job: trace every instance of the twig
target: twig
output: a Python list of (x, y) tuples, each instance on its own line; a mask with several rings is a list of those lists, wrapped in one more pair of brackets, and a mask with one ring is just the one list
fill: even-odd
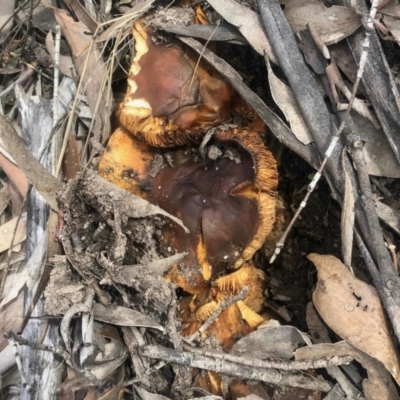
[(22, 72), (18, 79), (14, 82), (11, 84), (1, 92), (0, 93), (0, 98), (4, 97), (6, 95), (14, 89), (15, 85), (19, 84), (23, 84), (37, 71), (36, 69), (39, 64), (38, 61), (35, 61), (30, 64), (27, 64), (28, 68)]
[(212, 371), (231, 376), (239, 377), (245, 379), (255, 380), (269, 383), (273, 385), (299, 387), (317, 391), (327, 392), (332, 388), (331, 384), (323, 380), (298, 374), (290, 373), (283, 374), (274, 369), (252, 367), (235, 363), (225, 360), (217, 360), (201, 355), (175, 351), (175, 350), (156, 345), (148, 345), (139, 349), (141, 355), (152, 359), (163, 360), (175, 364)]
[[(363, 47), (363, 52), (361, 56), (359, 66), (355, 83), (354, 82), (352, 93), (344, 116), (339, 127), (334, 134), (328, 147), (325, 152), (325, 156), (316, 174), (308, 186), (306, 195), (281, 238), (278, 240), (274, 254), (270, 260), (272, 264), (279, 254), (284, 246), (287, 237), (294, 224), (298, 218), (302, 210), (306, 205), (309, 198), (317, 183), (322, 175), (324, 169), (346, 125), (347, 120), (350, 114), (358, 88), (360, 82), (362, 77), (368, 55), (371, 31), (373, 30), (373, 20), (377, 12), (378, 0), (373, 0), (368, 18), (367, 25)], [(265, 0), (258, 0), (258, 4), (265, 27), (268, 23), (268, 18), (272, 11), (266, 7)]]
[(295, 370), (305, 370), (323, 368), (345, 364), (349, 364), (353, 359), (352, 357), (343, 355), (339, 357), (331, 357), (318, 360), (300, 361), (279, 361), (265, 360), (250, 358), (223, 353), (219, 353), (196, 348), (184, 344), (184, 350), (193, 353), (216, 359), (224, 360), (243, 365), (261, 368), (272, 368), (286, 371)]
[[(83, 313), (82, 316), (82, 323), (81, 321), (82, 329), (81, 327), (82, 333), (82, 340), (86, 348), (87, 347), (92, 346), (93, 342), (94, 329), (93, 324), (93, 315), (88, 313)], [(93, 289), (86, 287), (86, 294), (84, 302), (90, 310), (92, 310), (94, 301), (94, 297), (95, 293)]]
[[(378, 216), (372, 198), (372, 192), (363, 151), (362, 150), (363, 142), (355, 137), (352, 140), (348, 137), (352, 142), (352, 150), (351, 155), (355, 164), (361, 191), (361, 205), (367, 218), (369, 238), (371, 244), (371, 251), (375, 259), (379, 264), (381, 285), (376, 288), (380, 290), (381, 298), (385, 305), (394, 329), (398, 338), (400, 338), (400, 280), (389, 253), (386, 248), (383, 238)], [(395, 304), (390, 300), (394, 300)]]
[(200, 328), (187, 339), (188, 343), (192, 342), (198, 339), (201, 334), (210, 327), (212, 323), (214, 323), (222, 312), (229, 307), (235, 303), (245, 298), (248, 292), (248, 286), (243, 286), (240, 292), (234, 296), (226, 298), (225, 300), (221, 302), (216, 310), (204, 323)]
[[(59, 117), (59, 101), (58, 97), (59, 93), (59, 73), (60, 51), (61, 33), (60, 26), (57, 24), (55, 28), (56, 34), (55, 38), (54, 61), (54, 75), (53, 98), (53, 122), (52, 120), (53, 131), (57, 125)], [(53, 138), (51, 145), (52, 170), (52, 174), (56, 177), (56, 165), (58, 156), (57, 151), (58, 149), (56, 137)]]
[(172, 291), (172, 297), (171, 302), (168, 309), (166, 329), (169, 335), (171, 341), (176, 351), (177, 350), (182, 350), (182, 341), (181, 337), (178, 332), (177, 326), (178, 322), (176, 316), (178, 307), (177, 306), (177, 300), (175, 291)]
[(34, 342), (26, 339), (19, 335), (14, 334), (11, 330), (3, 335), (4, 338), (8, 340), (13, 339), (21, 346), (28, 346), (33, 349), (43, 351), (51, 352), (54, 354), (58, 355), (64, 359), (68, 366), (84, 374), (84, 376), (97, 386), (99, 386), (99, 382), (97, 378), (87, 370), (82, 370), (78, 369), (72, 364), (71, 357), (65, 349), (60, 346), (51, 346)]

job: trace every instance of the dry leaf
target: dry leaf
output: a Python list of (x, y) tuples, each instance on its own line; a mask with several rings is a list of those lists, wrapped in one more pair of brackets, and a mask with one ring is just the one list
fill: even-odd
[(298, 140), (306, 145), (312, 142), (312, 138), (307, 125), (302, 115), (299, 107), (292, 91), (290, 87), (285, 84), (279, 79), (275, 75), (271, 67), (269, 62), (267, 62), (268, 76), (272, 96), (275, 102), (283, 112), (290, 125), (291, 129)]
[(93, 307), (94, 318), (97, 320), (115, 325), (122, 326), (126, 326), (145, 327), (150, 328), (157, 329), (163, 332), (164, 328), (148, 316), (137, 311), (126, 307), (118, 306), (114, 306), (106, 307), (96, 302)]
[(11, 199), (11, 195), (10, 188), (9, 184), (5, 182), (0, 190), (0, 216), (6, 208)]
[[(14, 233), (15, 227), (19, 218), (15, 216), (15, 218), (0, 226), (0, 252), (2, 252), (9, 249)], [(27, 215), (25, 211), (21, 217), (16, 230), (13, 244), (14, 246), (20, 243), (25, 240), (26, 236), (26, 223)]]
[(362, 139), (365, 143), (363, 148), (368, 171), (369, 175), (381, 176), (391, 178), (400, 178), (400, 166), (386, 137), (382, 129), (376, 129), (370, 121), (356, 113), (352, 113), (352, 117), (354, 122), (358, 127), (357, 131)]
[(77, 0), (66, 0), (65, 2), (69, 7), (74, 12), (77, 17), (79, 21), (83, 22), (89, 29), (92, 34), (94, 34), (98, 28), (98, 24), (97, 23), (90, 14), (84, 6)]
[(8, 177), (13, 183), (18, 190), (22, 197), (25, 197), (26, 193), (27, 193), (29, 184), (27, 179), (25, 175), (18, 166), (2, 153), (2, 151), (0, 148), (0, 168), (6, 173)]
[(121, 365), (123, 364), (126, 359), (128, 355), (126, 347), (119, 341), (110, 340), (111, 342), (104, 345), (104, 353), (99, 353), (96, 358), (93, 364), (89, 362), (85, 362), (85, 369), (90, 369), (90, 371), (97, 379), (102, 380), (107, 377)]
[(314, 263), (318, 271), (318, 281), (316, 289), (313, 294), (313, 302), (320, 315), (331, 329), (337, 334), (355, 347), (382, 362), (398, 383), (400, 382), (399, 363), (399, 357), (391, 337), (381, 302), (375, 288), (355, 278), (346, 266), (336, 257), (325, 255), (311, 254), (307, 257)]
[(382, 10), (381, 8), (380, 12), (383, 16), (383, 21), (392, 34), (395, 38), (398, 43), (400, 43), (400, 27), (399, 23), (400, 13), (400, 5), (395, 0), (391, 0)]
[(75, 62), (75, 65), (83, 82), (83, 87), (88, 100), (89, 105), (94, 116), (94, 126), (93, 128), (95, 140), (100, 141), (108, 139), (110, 131), (110, 116), (112, 104), (109, 91), (106, 82), (107, 77), (105, 64), (99, 51), (94, 43), (93, 38), (88, 29), (82, 22), (75, 22), (71, 16), (64, 10), (54, 8), (54, 14), (69, 45)]
[(333, 44), (349, 36), (359, 28), (361, 24), (360, 16), (359, 18), (352, 9), (346, 7), (334, 6), (328, 8), (324, 6), (322, 2), (315, 0), (294, 0), (286, 2), (286, 6), (284, 10), (285, 15), (293, 32), (298, 32), (307, 28), (307, 23), (312, 23), (324, 44), (327, 45)]
[(311, 341), (305, 335), (295, 328), (290, 326), (266, 327), (262, 326), (255, 331), (247, 335), (234, 344), (234, 345), (230, 351), (230, 354), (258, 359), (278, 358), (279, 359), (291, 359), (293, 356), (296, 349), (301, 346), (307, 345), (311, 345)]
[(133, 22), (138, 19), (146, 12), (151, 8), (155, 0), (146, 0), (141, 2), (134, 7), (130, 9), (125, 14), (118, 18), (114, 19), (112, 24), (96, 39), (96, 43), (107, 41), (117, 36), (120, 29), (124, 27), (133, 25)]
[(274, 54), (271, 46), (263, 30), (259, 16), (249, 8), (240, 4), (234, 0), (208, 0), (208, 3), (228, 22), (237, 27), (253, 48), (256, 51), (263, 56), (265, 52), (268, 56), (268, 59), (278, 66), (278, 62)]
[[(16, 294), (15, 292), (15, 297), (10, 299), (5, 303), (1, 304), (0, 311), (1, 318), (0, 319), (0, 328), (1, 332), (5, 332), (10, 331), (17, 332), (20, 330), (23, 323), (24, 315), (24, 297), (25, 293), (22, 287)], [(8, 341), (2, 336), (0, 338), (0, 353), (8, 345)], [(6, 286), (7, 288), (7, 281)]]
[[(367, 371), (368, 375), (368, 379), (363, 379), (362, 384), (366, 400), (398, 400), (399, 398), (394, 384), (389, 373), (379, 361), (352, 346), (344, 341), (333, 344), (319, 344), (312, 346), (298, 349), (295, 354), (296, 361), (310, 361), (324, 358), (328, 359), (334, 357), (350, 356), (360, 363)], [(358, 399), (358, 396), (348, 396), (347, 399)]]
[(78, 146), (76, 138), (74, 135), (70, 134), (69, 136), (68, 143), (65, 154), (64, 155), (63, 162), (62, 166), (63, 174), (66, 180), (74, 179), (78, 173), (81, 167)]
[(161, 395), (149, 392), (135, 385), (135, 390), (137, 391), (139, 396), (140, 396), (141, 400), (168, 400), (170, 399), (166, 397)]
[(400, 213), (396, 210), (383, 203), (379, 201), (375, 202), (376, 208), (379, 218), (389, 226), (396, 232), (400, 235)]
[(5, 35), (9, 32), (13, 25), (14, 20), (13, 16), (14, 14), (15, 4), (15, 0), (4, 0), (0, 1), (0, 20), (1, 36)]

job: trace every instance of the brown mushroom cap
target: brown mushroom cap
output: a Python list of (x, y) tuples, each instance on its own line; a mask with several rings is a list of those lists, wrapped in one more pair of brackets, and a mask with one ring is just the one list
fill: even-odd
[[(234, 267), (238, 267), (261, 247), (274, 222), (275, 204), (275, 192), (277, 183), (276, 161), (264, 146), (258, 134), (236, 129), (230, 129), (225, 131), (217, 130), (215, 143), (219, 145), (228, 144), (236, 146), (241, 155), (241, 162), (237, 163), (227, 158), (208, 159), (201, 162), (188, 162), (165, 168), (154, 178), (151, 191), (151, 200), (170, 213), (181, 219), (190, 231), (188, 235), (174, 227), (170, 228), (175, 232), (168, 235), (177, 251), (185, 251), (189, 253), (183, 261), (185, 268), (173, 270), (168, 277), (190, 293), (198, 293), (206, 284), (220, 273)], [(258, 153), (249, 152), (250, 148)]]
[(172, 42), (155, 44), (152, 39), (152, 29), (148, 27), (144, 28), (140, 23), (136, 23), (132, 31), (135, 39), (136, 54), (131, 66), (128, 79), (128, 90), (124, 100), (117, 112), (120, 122), (130, 133), (143, 139), (150, 145), (160, 147), (170, 147), (199, 141), (208, 127), (218, 124), (228, 119), (229, 107), (236, 96), (229, 84), (214, 70), (203, 61), (198, 62), (198, 55), (177, 42)]

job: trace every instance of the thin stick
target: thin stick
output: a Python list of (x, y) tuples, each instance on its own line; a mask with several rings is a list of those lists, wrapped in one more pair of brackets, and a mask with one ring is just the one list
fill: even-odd
[(282, 373), (274, 369), (260, 368), (244, 365), (221, 359), (217, 360), (203, 355), (177, 351), (157, 345), (147, 345), (139, 348), (140, 354), (148, 358), (167, 361), (167, 362), (193, 368), (197, 368), (209, 371), (214, 371), (225, 375), (239, 377), (243, 379), (248, 379), (270, 383), (281, 387), (285, 386), (300, 387), (318, 391), (327, 392), (332, 388), (331, 384), (321, 379), (313, 377), (308, 377), (304, 375), (291, 372)]
[(224, 353), (218, 353), (214, 351), (209, 351), (184, 345), (184, 350), (197, 354), (212, 358), (230, 361), (238, 364), (260, 368), (269, 368), (278, 369), (286, 371), (293, 370), (305, 370), (323, 368), (345, 364), (349, 364), (353, 359), (351, 356), (347, 356), (322, 358), (318, 360), (296, 361), (280, 361), (264, 360), (251, 358)]
[(8, 340), (13, 340), (17, 343), (22, 346), (28, 346), (33, 349), (50, 352), (57, 355), (61, 356), (70, 367), (84, 374), (84, 376), (90, 380), (90, 381), (96, 385), (100, 385), (98, 379), (92, 374), (91, 374), (89, 370), (81, 370), (75, 367), (72, 362), (70, 354), (66, 350), (60, 346), (51, 346), (34, 342), (26, 339), (19, 335), (14, 334), (11, 330), (6, 333), (4, 333), (3, 337)]
[[(53, 119), (52, 126), (54, 131), (57, 124), (59, 117), (58, 97), (59, 91), (59, 71), (60, 53), (61, 31), (60, 26), (57, 24), (55, 28), (56, 32), (55, 40), (54, 61), (54, 76), (53, 99)], [(52, 172), (53, 176), (56, 176), (58, 152), (58, 148), (57, 143), (58, 141), (56, 136), (53, 136), (53, 139), (51, 143)]]
[(360, 61), (356, 79), (349, 102), (342, 121), (339, 127), (336, 131), (325, 153), (325, 157), (320, 166), (317, 172), (308, 186), (306, 195), (282, 236), (279, 240), (276, 245), (275, 251), (269, 262), (273, 263), (283, 248), (288, 235), (294, 224), (297, 220), (301, 212), (306, 205), (309, 198), (319, 180), (326, 165), (345, 127), (353, 105), (354, 101), (364, 70), (368, 55), (370, 40), (370, 36), (374, 26), (373, 21), (375, 17), (379, 0), (373, 0), (367, 22), (367, 26), (363, 46), (363, 51), (360, 58)]

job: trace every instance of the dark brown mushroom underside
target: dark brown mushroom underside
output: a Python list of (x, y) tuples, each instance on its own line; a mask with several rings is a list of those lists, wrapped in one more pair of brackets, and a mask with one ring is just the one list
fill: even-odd
[(195, 253), (190, 251), (197, 249), (200, 241), (204, 244), (207, 261), (214, 267), (221, 263), (227, 266), (231, 265), (253, 238), (259, 224), (259, 210), (255, 200), (239, 195), (232, 195), (232, 190), (240, 185), (253, 181), (255, 173), (253, 160), (249, 153), (243, 151), (239, 165), (227, 158), (187, 163), (173, 167), (164, 168), (153, 181), (151, 197), (157, 204), (170, 213), (180, 218), (189, 229), (191, 233), (186, 235), (181, 229), (174, 229), (173, 243), (178, 251), (187, 251), (191, 253), (186, 261), (198, 265), (198, 260), (192, 259)]

